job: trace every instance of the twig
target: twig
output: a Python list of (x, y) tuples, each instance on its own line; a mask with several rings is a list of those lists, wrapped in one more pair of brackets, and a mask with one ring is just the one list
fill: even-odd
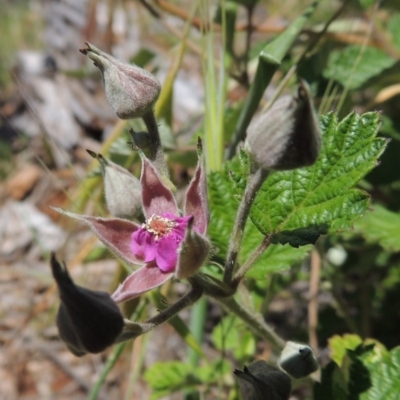
[(271, 235), (267, 235), (269, 236), (265, 236), (263, 240), (259, 246), (253, 251), (246, 261), (240, 268), (236, 274), (233, 280), (234, 282), (238, 282), (244, 277), (246, 273), (257, 260), (264, 252), (269, 246), (271, 244), (270, 239), (271, 239)]
[(310, 345), (314, 350), (318, 349), (318, 339), (316, 330), (318, 323), (318, 298), (320, 275), (321, 263), (321, 259), (318, 252), (314, 249), (311, 254), (311, 267), (310, 276), (309, 295), (308, 314), (309, 336), (309, 341)]
[(264, 320), (262, 316), (258, 313), (249, 311), (239, 304), (235, 299), (231, 297), (232, 298), (221, 298), (217, 299), (225, 308), (232, 312), (244, 321), (255, 334), (267, 340), (274, 348), (278, 350), (282, 350), (286, 342), (278, 336), (273, 330)]
[(151, 147), (149, 157), (153, 162), (159, 172), (164, 176), (168, 176), (168, 170), (165, 159), (161, 144), (161, 140), (160, 137), (157, 123), (153, 109), (149, 113), (144, 114), (142, 118), (145, 124), (148, 131), (149, 136), (149, 140)]
[(126, 321), (125, 328), (119, 337), (116, 341), (116, 343), (125, 341), (133, 339), (152, 330), (161, 324), (167, 321), (174, 316), (187, 307), (193, 304), (200, 299), (203, 294), (203, 289), (197, 285), (193, 285), (192, 289), (184, 296), (175, 303), (155, 316), (151, 318), (145, 322), (140, 324), (136, 323), (129, 323), (129, 321)]
[(247, 183), (245, 191), (240, 204), (230, 241), (226, 260), (223, 281), (225, 284), (230, 285), (232, 281), (233, 274), (235, 269), (237, 257), (241, 246), (245, 225), (252, 205), (260, 187), (268, 176), (269, 172), (260, 168), (254, 172), (256, 173), (251, 174)]

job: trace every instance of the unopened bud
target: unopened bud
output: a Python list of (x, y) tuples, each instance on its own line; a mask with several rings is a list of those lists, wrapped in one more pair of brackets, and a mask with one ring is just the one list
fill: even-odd
[(89, 154), (100, 162), (104, 179), (104, 187), (107, 206), (112, 215), (121, 218), (133, 218), (141, 214), (142, 210), (142, 188), (139, 179), (137, 178), (124, 168), (105, 158), (100, 154), (87, 150)]
[(301, 80), (298, 86), (298, 92), (296, 96), (286, 96), (277, 101), (266, 113), (260, 116), (251, 123), (247, 130), (246, 147), (260, 168), (268, 170), (289, 170), (312, 165), (318, 157), (321, 143), (321, 134), (319, 124), (310, 94), (308, 85), (305, 81)]
[(158, 80), (149, 72), (133, 64), (124, 63), (116, 59), (110, 55), (98, 49), (90, 43), (86, 43), (88, 49), (81, 49), (80, 52), (86, 55), (94, 61), (94, 65), (98, 67), (102, 73), (107, 99), (119, 118), (124, 119), (136, 118), (141, 117), (152, 109), (159, 96), (161, 90), (161, 86)]
[(279, 361), (279, 366), (291, 376), (297, 379), (303, 378), (318, 370), (318, 362), (316, 358), (312, 348), (306, 345), (288, 341), (285, 346), (281, 354)]
[(291, 392), (291, 380), (288, 375), (262, 360), (254, 361), (249, 367), (244, 367), (243, 371), (235, 370), (234, 374), (238, 377), (239, 381), (240, 392), (244, 400), (288, 400)]
[(52, 272), (58, 286), (61, 302), (57, 317), (57, 324), (61, 339), (65, 342), (72, 353), (78, 356), (82, 356), (87, 353), (98, 353), (104, 350), (112, 344), (121, 333), (124, 325), (124, 321), (121, 313), (117, 305), (111, 298), (109, 294), (105, 292), (91, 290), (75, 285), (69, 275), (65, 265), (60, 264), (52, 253), (51, 262)]
[(175, 275), (176, 279), (183, 279), (194, 275), (207, 259), (209, 255), (211, 246), (209, 240), (203, 235), (197, 232), (193, 227), (193, 218), (189, 223), (184, 239), (178, 251), (179, 255)]

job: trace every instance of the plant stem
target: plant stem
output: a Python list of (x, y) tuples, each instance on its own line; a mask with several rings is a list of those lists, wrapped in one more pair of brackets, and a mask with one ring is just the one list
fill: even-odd
[(99, 394), (99, 392), (108, 374), (115, 364), (119, 358), (127, 343), (119, 343), (113, 350), (112, 354), (108, 358), (98, 380), (97, 380), (90, 393), (87, 400), (96, 400)]
[(157, 123), (153, 109), (147, 113), (142, 117), (148, 131), (150, 142), (150, 153), (148, 156), (154, 164), (159, 172), (164, 176), (168, 176), (168, 170), (165, 159), (161, 144), (161, 140), (160, 137)]
[(275, 349), (279, 351), (283, 349), (285, 345), (285, 341), (277, 335), (269, 325), (265, 322), (263, 318), (260, 314), (255, 312), (251, 312), (238, 303), (233, 297), (228, 298), (218, 298), (217, 300), (227, 309), (232, 312), (244, 321), (255, 334), (267, 340)]
[[(203, 294), (203, 288), (197, 285), (193, 285), (192, 289), (184, 296), (175, 303), (155, 316), (151, 318), (145, 322), (140, 324), (134, 323), (129, 324), (130, 320), (126, 322), (126, 326), (128, 329), (125, 328), (119, 337), (115, 342), (123, 342), (129, 340), (134, 339), (139, 336), (152, 330), (161, 324), (167, 321), (174, 316), (187, 307), (193, 304), (200, 299)], [(129, 329), (130, 324), (133, 329)]]
[(257, 260), (269, 246), (271, 244), (270, 239), (271, 239), (271, 235), (267, 235), (269, 236), (265, 236), (263, 240), (260, 244), (251, 254), (246, 261), (240, 268), (235, 275), (233, 281), (238, 282), (244, 277), (246, 273)]
[(235, 223), (229, 244), (229, 247), (226, 260), (223, 282), (228, 285), (231, 284), (234, 271), (238, 254), (242, 241), (245, 225), (252, 205), (259, 189), (267, 177), (269, 173), (268, 171), (261, 169), (257, 169), (254, 173), (250, 175), (245, 191), (240, 204)]

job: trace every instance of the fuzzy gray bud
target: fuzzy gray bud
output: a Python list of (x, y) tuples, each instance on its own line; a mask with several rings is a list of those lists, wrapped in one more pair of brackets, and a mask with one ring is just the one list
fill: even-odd
[(321, 144), (321, 134), (318, 119), (311, 98), (308, 85), (305, 81), (301, 80), (298, 86), (297, 95), (284, 96), (280, 99), (264, 114), (255, 119), (248, 128), (245, 147), (252, 156), (260, 168), (268, 170), (289, 170), (312, 165), (317, 160)]
[(133, 64), (124, 63), (116, 59), (110, 55), (98, 49), (90, 43), (86, 43), (89, 48), (79, 50), (84, 54), (88, 56), (101, 71), (103, 78), (107, 99), (119, 118), (124, 119), (136, 118), (141, 117), (152, 109), (159, 96), (161, 90), (161, 86), (158, 80), (149, 72)]
[(116, 217), (123, 218), (132, 218), (136, 217), (142, 213), (142, 188), (139, 179), (134, 176), (128, 171), (120, 166), (98, 154), (88, 150), (86, 151), (100, 162), (104, 179), (104, 187), (107, 206), (111, 214)]
[(291, 376), (297, 379), (303, 378), (318, 370), (318, 362), (316, 358), (312, 348), (306, 345), (288, 341), (285, 346), (281, 354), (279, 361), (279, 366)]

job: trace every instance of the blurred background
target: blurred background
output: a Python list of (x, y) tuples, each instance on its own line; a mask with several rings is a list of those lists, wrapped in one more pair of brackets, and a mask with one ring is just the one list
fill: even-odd
[[(181, 399), (183, 393), (169, 394), (158, 390), (158, 397), (149, 397), (157, 391), (144, 372), (155, 363), (187, 359), (187, 344), (171, 325), (166, 324), (122, 348), (80, 358), (73, 356), (59, 339), (55, 321), (58, 298), (48, 265), (49, 253), (55, 251), (66, 263), (78, 284), (110, 292), (126, 273), (123, 267), (106, 251), (86, 228), (62, 218), (48, 206), (57, 206), (89, 214), (106, 215), (99, 168), (85, 149), (104, 154), (138, 174), (140, 166), (129, 145), (128, 128), (142, 129), (139, 121), (119, 121), (106, 101), (100, 73), (78, 50), (88, 42), (124, 61), (134, 62), (153, 72), (163, 84), (173, 88), (159, 115), (163, 143), (169, 154), (169, 165), (174, 182), (182, 188), (186, 185), (195, 165), (195, 138), (204, 131), (205, 94), (204, 67), (205, 50), (201, 28), (203, 15), (190, 0), (0, 0), (0, 383), (0, 400), (61, 399)], [(323, 255), (318, 302), (319, 325), (314, 328), (314, 342), (323, 361), (327, 359), (329, 338), (336, 334), (352, 333), (376, 338), (389, 348), (400, 344), (398, 329), (400, 321), (400, 167), (400, 7), (397, 1), (352, 0), (348, 2), (326, 32), (298, 66), (298, 74), (310, 83), (320, 114), (335, 110), (342, 118), (354, 109), (360, 113), (382, 109), (381, 135), (392, 138), (379, 166), (360, 185), (373, 196), (376, 213), (359, 224), (352, 233), (325, 237), (318, 245)], [(224, 139), (229, 140), (254, 74), (258, 54), (268, 41), (284, 30), (311, 2), (304, 0), (261, 0), (249, 11), (246, 1), (234, 1), (236, 35), (231, 47)], [(311, 265), (309, 259), (282, 273), (265, 278), (269, 289), (265, 317), (285, 339), (308, 340), (308, 316)], [(225, 315), (219, 306), (208, 304), (203, 350), (211, 360), (223, 354), (232, 360), (232, 368), (261, 354), (269, 355), (269, 345), (250, 337), (237, 327), (238, 337), (218, 346), (212, 332)], [(263, 103), (268, 101), (285, 75), (314, 40), (325, 24), (343, 5), (343, 1), (322, 1), (287, 56), (264, 96)], [(224, 374), (220, 390), (214, 393), (215, 382), (201, 388), (205, 398), (236, 399), (234, 377)], [(203, 1), (215, 28), (215, 64), (222, 62), (218, 1)], [(185, 283), (175, 283), (171, 300), (186, 292)], [(238, 340), (249, 347), (233, 355)], [(107, 375), (103, 371), (110, 363), (110, 353), (116, 364)], [(292, 399), (307, 398), (307, 391), (298, 390)], [(127, 304), (128, 311), (137, 310), (138, 303)], [(190, 318), (190, 309), (180, 315), (187, 322)], [(292, 79), (285, 90), (291, 91), (296, 81)], [(142, 305), (154, 304), (147, 298), (142, 301)]]

